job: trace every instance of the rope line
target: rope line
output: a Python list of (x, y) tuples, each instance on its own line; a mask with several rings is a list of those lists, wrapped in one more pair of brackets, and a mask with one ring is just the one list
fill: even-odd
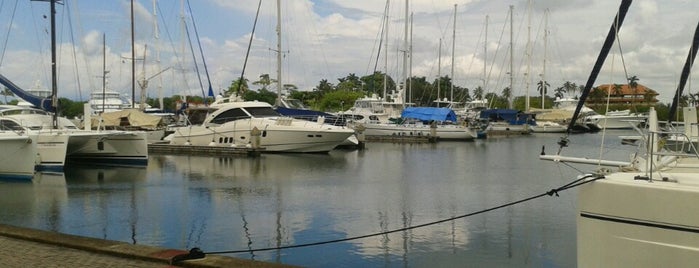
[(286, 249), (306, 247), (356, 240), (376, 236), (381, 236), (394, 233), (425, 227), (476, 215), (511, 206), (546, 196), (559, 196), (559, 192), (563, 191), (604, 178), (604, 176), (595, 174), (588, 174), (558, 188), (552, 189), (544, 193), (533, 196), (498, 206), (462, 215), (440, 220), (412, 226), (392, 230), (370, 234), (340, 239), (301, 244), (284, 246), (241, 250), (217, 251), (205, 252), (205, 254), (218, 254), (239, 253), (243, 253)]

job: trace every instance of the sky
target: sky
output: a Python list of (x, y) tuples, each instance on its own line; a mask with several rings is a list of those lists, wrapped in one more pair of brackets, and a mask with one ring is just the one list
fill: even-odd
[[(406, 39), (406, 0), (394, 0), (387, 1), (368, 0), (281, 0), (282, 84), (295, 84), (301, 90), (312, 90), (323, 78), (334, 84), (351, 73), (361, 77), (377, 71), (386, 72), (396, 80), (403, 76), (403, 61), (407, 43), (412, 45), (410, 68), (413, 75), (432, 81), (439, 75), (453, 77), (455, 85), (472, 89), (482, 85), (487, 91), (499, 94), (508, 86), (511, 65), (514, 95), (537, 95), (536, 82), (545, 78), (552, 88), (560, 87), (565, 81), (585, 84), (621, 1), (597, 0), (509, 0), (410, 0), (407, 9), (412, 18)], [(244, 76), (252, 83), (265, 73), (277, 79), (276, 1), (262, 0), (252, 42), (251, 35), (259, 2), (254, 0), (159, 0), (134, 0), (134, 32), (136, 80), (148, 80), (146, 95), (152, 98), (177, 94), (200, 95), (210, 82), (216, 93), (223, 91), (245, 70)], [(106, 88), (140, 99), (140, 88), (138, 84), (132, 89), (131, 62), (131, 0), (96, 1), (82, 0), (65, 0), (57, 7), (58, 79), (58, 96), (86, 102), (92, 90), (101, 90), (106, 69)], [(670, 102), (676, 88), (698, 20), (699, 0), (637, 0), (632, 3), (619, 35), (619, 42), (611, 52), (595, 84), (626, 83), (626, 76), (637, 76), (639, 83), (657, 91), (662, 102)], [(51, 71), (49, 3), (40, 1), (10, 0), (0, 2), (0, 73), (24, 89), (50, 87)], [(689, 82), (684, 92), (696, 93), (696, 75)], [(387, 33), (381, 34), (384, 14), (388, 14)], [(450, 92), (444, 90), (439, 96), (449, 97)], [(510, 43), (514, 56), (510, 57)]]

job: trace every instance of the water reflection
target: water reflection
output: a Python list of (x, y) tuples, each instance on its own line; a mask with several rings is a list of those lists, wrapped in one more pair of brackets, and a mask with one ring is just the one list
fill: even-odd
[(0, 218), (9, 220), (9, 222), (3, 220), (3, 223), (14, 224), (20, 226), (37, 226), (42, 229), (56, 231), (60, 229), (60, 222), (61, 206), (67, 202), (68, 197), (65, 178), (62, 173), (42, 173), (40, 172), (35, 174), (33, 179), (29, 181), (7, 180), (0, 180), (0, 214)]
[[(52, 179), (50, 174), (42, 174), (31, 182), (0, 182), (0, 217), (4, 223), (140, 244), (185, 249), (199, 247), (206, 251), (244, 250), (292, 245), (346, 238), (398, 229), (461, 215), (518, 200), (564, 184), (577, 175), (575, 171), (565, 174), (556, 166), (542, 164), (537, 157), (543, 144), (552, 150), (556, 147), (557, 138), (524, 137), (515, 139), (494, 139), (469, 143), (405, 144), (372, 143), (363, 151), (333, 151), (328, 154), (264, 154), (259, 157), (223, 157), (151, 155), (147, 168), (74, 166)], [(466, 261), (473, 266), (575, 266), (575, 192), (569, 192), (555, 198), (538, 200), (485, 214), (422, 228), (362, 239), (313, 247), (235, 254), (237, 257), (314, 267), (401, 266), (464, 266)], [(574, 152), (599, 154), (597, 147)], [(599, 136), (591, 135), (588, 142), (598, 144)]]

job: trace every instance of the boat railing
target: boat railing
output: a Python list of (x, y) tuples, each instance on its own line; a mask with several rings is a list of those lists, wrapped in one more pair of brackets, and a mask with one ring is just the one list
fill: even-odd
[[(654, 162), (656, 160), (655, 156), (668, 156), (688, 158), (695, 158), (699, 159), (699, 153), (696, 149), (696, 147), (688, 135), (682, 132), (670, 131), (649, 131), (649, 141), (647, 144), (648, 148), (649, 170), (651, 170), (650, 168), (658, 168)], [(677, 137), (682, 137), (678, 147), (681, 150), (673, 150), (670, 148), (666, 148), (665, 143), (667, 142), (667, 138), (672, 136)], [(656, 146), (656, 141), (658, 146), (657, 150), (652, 146)]]

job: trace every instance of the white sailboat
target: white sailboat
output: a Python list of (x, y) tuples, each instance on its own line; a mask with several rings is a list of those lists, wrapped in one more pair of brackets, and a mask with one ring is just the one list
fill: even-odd
[[(577, 254), (579, 267), (694, 267), (699, 261), (699, 216), (696, 212), (699, 208), (699, 154), (695, 151), (688, 153), (666, 150), (663, 146), (665, 137), (682, 133), (663, 131), (659, 128), (656, 111), (651, 108), (648, 118), (648, 130), (644, 133), (639, 152), (632, 154), (629, 161), (622, 161), (569, 157), (558, 155), (541, 155), (541, 159), (561, 162), (597, 165), (597, 171), (580, 177), (577, 224)], [(584, 91), (589, 92), (608, 50), (612, 45), (618, 29), (632, 0), (624, 0), (593, 71)], [(699, 27), (698, 23), (690, 50), (676, 94), (681, 94), (699, 45)], [(696, 124), (696, 108), (684, 108), (686, 124)], [(586, 95), (584, 93), (574, 117), (578, 114)], [(561, 148), (567, 145), (566, 139), (562, 139)]]
[(36, 161), (32, 161), (38, 157), (37, 149), (37, 144), (34, 139), (23, 130), (14, 128), (10, 125), (5, 124), (4, 120), (0, 119), (0, 146), (3, 150), (3, 154), (0, 157), (0, 179), (8, 179), (31, 180), (34, 174)]
[[(73, 123), (66, 119), (58, 116), (55, 112), (58, 103), (57, 98), (56, 42), (55, 37), (55, 32), (51, 30), (52, 80), (52, 93), (50, 97), (46, 98), (39, 97), (26, 92), (4, 76), (0, 75), (0, 82), (21, 98), (42, 110), (33, 108), (16, 106), (12, 108), (7, 108), (2, 111), (2, 118), (12, 118), (24, 128), (37, 131), (54, 133), (67, 137), (66, 149), (64, 158), (64, 162), (84, 162), (111, 165), (147, 165), (148, 155), (146, 137), (143, 132), (79, 130)], [(52, 29), (55, 22), (55, 0), (50, 0), (50, 7)], [(49, 142), (46, 150), (50, 150), (51, 159), (61, 158), (53, 153), (63, 150), (52, 148)], [(39, 150), (39, 154), (46, 156), (50, 153)], [(51, 114), (45, 111), (53, 111)], [(65, 145), (60, 143), (59, 147)], [(33, 159), (25, 161), (35, 161)]]

